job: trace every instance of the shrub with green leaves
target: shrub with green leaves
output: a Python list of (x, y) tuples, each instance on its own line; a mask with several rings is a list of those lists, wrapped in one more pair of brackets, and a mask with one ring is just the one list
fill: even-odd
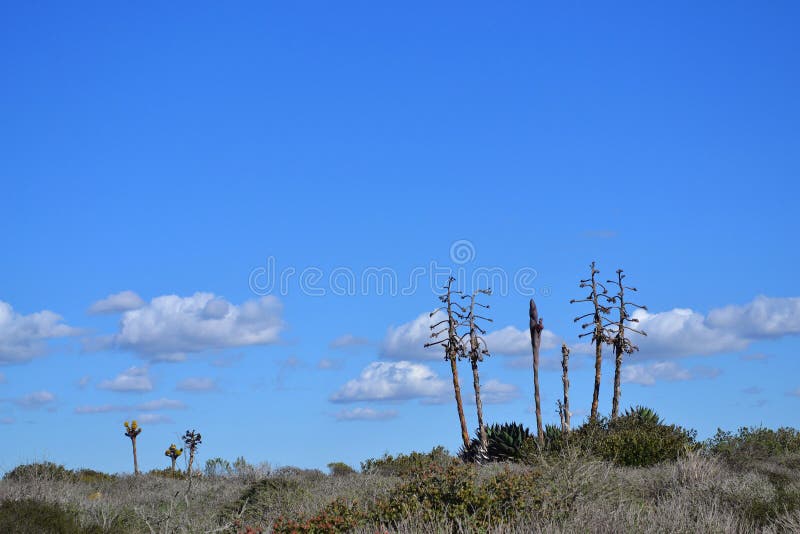
[[(676, 425), (668, 425), (651, 409), (637, 406), (615, 419), (609, 419), (601, 416), (594, 420), (590, 419), (567, 435), (559, 437), (553, 432), (545, 441), (545, 452), (558, 452), (570, 447), (622, 466), (635, 467), (649, 466), (665, 461), (673, 461), (695, 447), (696, 431), (682, 428)], [(530, 458), (538, 452), (530, 444), (526, 449), (526, 458)]]
[(775, 430), (763, 427), (740, 427), (736, 434), (718, 429), (715, 435), (703, 444), (708, 450), (735, 465), (741, 465), (765, 458), (789, 455), (800, 454), (800, 430), (788, 427), (782, 427)]
[(102, 528), (98, 526), (84, 528), (79, 524), (76, 513), (68, 511), (55, 504), (34, 500), (28, 499), (24, 500), (7, 500), (0, 503), (0, 532), (7, 534), (37, 534), (48, 533), (71, 534), (99, 534), (103, 532)]
[(443, 446), (437, 446), (427, 453), (422, 453), (414, 451), (409, 454), (400, 454), (396, 457), (385, 453), (381, 458), (372, 458), (361, 462), (360, 466), (362, 472), (392, 476), (403, 476), (408, 475), (417, 470), (435, 466), (440, 467), (444, 467), (452, 464), (455, 460)]
[(357, 472), (349, 465), (343, 462), (334, 462), (327, 464), (327, 468), (328, 467), (332, 476), (346, 476), (351, 475)]

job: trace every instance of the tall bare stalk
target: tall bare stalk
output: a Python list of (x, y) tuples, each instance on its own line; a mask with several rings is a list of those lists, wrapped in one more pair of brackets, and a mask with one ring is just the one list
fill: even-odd
[[(445, 287), (445, 293), (438, 298), (445, 305), (430, 313), (431, 317), (441, 310), (446, 310), (447, 318), (431, 326), (431, 337), (438, 340), (424, 345), (426, 347), (441, 345), (445, 351), (445, 360), (449, 361), (451, 369), (455, 397), (464, 448), (468, 450), (470, 442), (466, 421), (464, 414), (457, 365), (457, 360), (463, 356), (465, 352), (464, 346), (458, 334), (458, 327), (464, 316), (465, 309), (453, 300), (453, 294), (461, 295), (461, 292), (452, 290), (452, 283), (455, 279), (450, 277)], [(447, 336), (442, 339), (437, 339), (446, 332)]]
[(537, 436), (540, 447), (544, 447), (544, 434), (542, 422), (539, 382), (539, 355), (541, 343), (541, 333), (543, 329), (543, 321), (538, 315), (538, 311), (534, 299), (530, 299), (529, 308), (529, 324), (533, 357), (534, 392), (535, 402), (535, 408), (537, 424)]
[(488, 309), (490, 305), (484, 305), (476, 301), (476, 295), (481, 294), (491, 295), (491, 290), (487, 289), (480, 289), (467, 296), (462, 297), (471, 299), (466, 319), (466, 323), (469, 329), (468, 335), (470, 342), (468, 354), (472, 369), (477, 414), (479, 429), (479, 433), (481, 444), (485, 451), (488, 446), (488, 437), (483, 418), (482, 402), (480, 392), (480, 384), (478, 368), (478, 363), (483, 361), (483, 356), (489, 356), (490, 354), (485, 342), (481, 336), (486, 334), (486, 331), (477, 324), (478, 319), (484, 320), (492, 322), (492, 319), (475, 314), (475, 305)]
[(563, 402), (561, 405), (561, 410), (562, 414), (561, 418), (562, 426), (562, 430), (565, 434), (570, 432), (571, 415), (569, 407), (569, 388), (568, 367), (570, 350), (564, 342), (561, 349), (562, 353), (562, 372), (563, 394)]
[[(591, 316), (593, 321), (581, 325), (582, 330), (591, 327), (591, 330), (579, 335), (579, 338), (590, 336), (592, 341), (595, 345), (595, 376), (590, 419), (595, 421), (598, 413), (602, 358), (602, 347), (604, 343), (608, 343), (610, 339), (608, 334), (604, 327), (609, 308), (603, 304), (610, 300), (605, 286), (596, 280), (596, 276), (600, 271), (596, 269), (595, 262), (590, 265), (591, 273), (590, 278), (580, 281), (579, 288), (590, 288), (590, 293), (585, 299), (571, 300), (570, 303), (592, 302), (593, 311), (575, 318), (575, 322)], [(597, 293), (599, 287), (602, 291)], [(604, 301), (601, 305), (601, 299)]]
[(647, 310), (646, 306), (642, 306), (625, 300), (625, 289), (636, 292), (637, 288), (623, 285), (623, 280), (626, 276), (621, 268), (616, 271), (618, 276), (617, 281), (607, 280), (607, 283), (615, 284), (618, 288), (618, 294), (610, 298), (611, 304), (609, 308), (618, 310), (618, 320), (614, 322), (608, 322), (606, 326), (614, 326), (612, 343), (615, 351), (615, 369), (614, 388), (612, 404), (612, 419), (617, 418), (619, 413), (619, 405), (621, 394), (621, 367), (624, 354), (630, 354), (639, 350), (638, 346), (634, 345), (626, 335), (626, 330), (645, 336), (648, 335), (643, 331), (634, 328), (625, 323), (639, 323), (638, 319), (631, 318), (625, 306), (632, 306), (642, 309)]

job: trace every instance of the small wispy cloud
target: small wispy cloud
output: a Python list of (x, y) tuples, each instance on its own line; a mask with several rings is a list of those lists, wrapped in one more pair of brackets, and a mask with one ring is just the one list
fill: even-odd
[(215, 391), (217, 388), (217, 384), (214, 379), (205, 377), (191, 377), (182, 380), (177, 384), (176, 389), (180, 391), (191, 392), (206, 392)]
[(327, 370), (331, 370), (340, 369), (344, 366), (342, 360), (326, 358), (323, 358), (318, 361), (317, 366), (318, 369)]
[(15, 403), (19, 406), (25, 409), (38, 409), (51, 404), (56, 400), (56, 396), (51, 392), (44, 390), (30, 393), (15, 400)]
[(138, 423), (155, 425), (156, 424), (169, 424), (174, 422), (172, 418), (166, 415), (162, 414), (147, 413), (139, 415), (136, 419)]
[(357, 420), (372, 421), (386, 420), (396, 418), (398, 414), (396, 410), (389, 410), (381, 411), (366, 407), (357, 407), (352, 409), (344, 409), (335, 414), (335, 418), (339, 421), (355, 421)]
[(153, 390), (152, 382), (148, 374), (148, 369), (145, 367), (131, 367), (114, 378), (101, 381), (97, 387), (101, 389), (118, 392), (144, 392)]
[(332, 349), (339, 349), (359, 347), (363, 347), (371, 344), (370, 339), (363, 337), (355, 336), (351, 334), (345, 334), (333, 340), (329, 343), (328, 347)]
[(93, 315), (102, 314), (107, 314), (123, 312), (137, 309), (142, 307), (146, 304), (137, 294), (132, 291), (129, 290), (109, 295), (105, 298), (95, 302), (88, 308), (88, 313)]

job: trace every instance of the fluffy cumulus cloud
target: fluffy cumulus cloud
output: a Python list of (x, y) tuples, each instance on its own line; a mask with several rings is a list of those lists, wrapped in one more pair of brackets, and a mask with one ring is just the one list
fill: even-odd
[(182, 380), (178, 383), (176, 389), (180, 391), (193, 392), (205, 392), (217, 390), (217, 385), (215, 379), (204, 377), (191, 377)]
[(55, 402), (56, 398), (54, 394), (48, 391), (43, 390), (30, 393), (15, 400), (16, 404), (21, 407), (27, 409), (38, 409), (50, 405)]
[(431, 326), (445, 319), (446, 315), (442, 312), (437, 312), (432, 316), (428, 313), (422, 314), (412, 321), (396, 326), (389, 327), (381, 344), (380, 353), (382, 357), (395, 360), (436, 360), (442, 358), (442, 349), (438, 347), (424, 348), (425, 344), (433, 341), (431, 337)]
[(331, 401), (338, 402), (404, 400), (416, 398), (441, 398), (447, 391), (449, 385), (426, 365), (404, 361), (397, 362), (374, 362), (363, 369), (358, 378), (349, 381), (338, 391), (331, 396)]
[(700, 366), (696, 366), (690, 369), (684, 368), (672, 361), (662, 361), (645, 364), (636, 364), (624, 366), (622, 369), (621, 379), (623, 383), (632, 383), (647, 386), (653, 385), (658, 381), (666, 381), (670, 382), (691, 380), (701, 378), (713, 378), (721, 374), (719, 369)]
[(772, 298), (761, 295), (757, 297), (749, 303), (744, 305), (732, 305), (710, 311), (708, 315), (708, 324), (713, 328), (739, 332), (743, 336), (751, 338), (770, 338), (800, 334), (800, 297), (780, 298)]
[(132, 291), (127, 290), (114, 294), (109, 295), (104, 299), (94, 302), (87, 311), (91, 314), (106, 314), (123, 312), (141, 308), (145, 303), (137, 294)]
[(273, 295), (235, 305), (210, 293), (196, 293), (188, 298), (171, 295), (158, 297), (142, 307), (124, 312), (121, 318), (119, 333), (103, 340), (104, 345), (133, 351), (149, 359), (162, 360), (181, 360), (185, 354), (225, 348), (271, 344), (279, 341), (279, 335), (285, 325), (281, 317), (282, 309), (280, 301)]
[(749, 344), (748, 340), (740, 336), (737, 331), (717, 328), (710, 326), (703, 315), (690, 309), (676, 308), (665, 312), (653, 313), (638, 309), (632, 316), (639, 321), (639, 328), (647, 333), (647, 337), (635, 336), (633, 341), (641, 348), (637, 358), (659, 359), (697, 355), (707, 355), (725, 352), (733, 352), (745, 349)]
[[(484, 337), (488, 348), (492, 354), (507, 355), (513, 356), (526, 355), (531, 354), (531, 339), (529, 330), (520, 330), (513, 326), (508, 326), (501, 329), (490, 332)], [(541, 350), (545, 351), (553, 349), (560, 346), (562, 340), (550, 330), (542, 330)]]
[[(696, 355), (708, 355), (745, 350), (754, 340), (800, 334), (800, 297), (777, 298), (759, 296), (744, 305), (734, 305), (713, 309), (706, 316), (690, 309), (678, 308), (659, 313), (651, 313), (638, 309), (632, 316), (640, 321), (639, 326), (648, 333), (647, 337), (636, 336), (635, 342), (640, 346), (642, 358), (658, 359)], [(761, 355), (748, 355), (744, 359), (760, 359)]]
[(153, 388), (152, 382), (148, 374), (148, 369), (144, 367), (132, 367), (118, 375), (112, 379), (102, 381), (98, 384), (98, 388), (118, 392), (142, 392), (151, 391)]
[(47, 310), (26, 315), (16, 313), (10, 304), (0, 301), (0, 363), (4, 364), (27, 361), (47, 353), (47, 340), (76, 335), (80, 331), (63, 323), (61, 316)]
[(394, 410), (386, 410), (382, 411), (367, 407), (358, 407), (351, 409), (344, 409), (335, 414), (335, 418), (340, 421), (348, 421), (363, 420), (372, 421), (393, 419), (399, 414)]
[[(424, 344), (434, 341), (431, 337), (431, 326), (444, 320), (447, 316), (440, 311), (431, 316), (427, 313), (422, 314), (412, 321), (389, 328), (382, 342), (380, 353), (383, 358), (398, 360), (439, 360), (443, 357), (441, 347), (424, 348)], [(509, 326), (490, 332), (483, 338), (492, 354), (516, 356), (530, 353), (531, 349), (530, 334), (528, 330), (520, 330), (513, 326)], [(550, 330), (544, 330), (542, 334), (542, 350), (548, 350), (558, 347), (562, 340)], [(447, 327), (446, 322), (435, 329), (437, 331)]]

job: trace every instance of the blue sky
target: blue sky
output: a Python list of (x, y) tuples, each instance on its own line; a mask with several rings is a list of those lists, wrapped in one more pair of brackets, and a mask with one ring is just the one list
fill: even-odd
[[(568, 302), (583, 295), (577, 284), (595, 259), (605, 280), (622, 266), (650, 311), (641, 322), (650, 335), (625, 365), (622, 405), (643, 404), (707, 437), (716, 427), (798, 425), (800, 298), (797, 288), (797, 183), (800, 167), (797, 5), (791, 2), (505, 3), (501, 7), (475, 3), (211, 3), (134, 4), (29, 2), (0, 7), (0, 174), (2, 214), (0, 278), (0, 468), (38, 459), (114, 471), (131, 469), (122, 421), (136, 417), (141, 421), (140, 464), (147, 469), (169, 465), (162, 451), (189, 427), (204, 433), (200, 461), (217, 456), (310, 467), (444, 445), (455, 452), (460, 435), (445, 361), (421, 348), (427, 313), (438, 304), (430, 280), (444, 268), (455, 269), (465, 290), (487, 269), (510, 282), (493, 279), (491, 356), (482, 368), (488, 422), (519, 421), (535, 428), (526, 328), (528, 299), (533, 291), (547, 328), (542, 381), (545, 420), (553, 423), (561, 382), (555, 364), (561, 340), (573, 347), (572, 400), (576, 419), (583, 419), (591, 401), (593, 363), (580, 345), (572, 318), (587, 311)], [(600, 411), (610, 412), (613, 364), (605, 361)], [(286, 287), (265, 287), (267, 273), (289, 276)], [(398, 288), (381, 287), (369, 273), (397, 279)], [(354, 290), (341, 292), (342, 280), (354, 280)], [(468, 403), (469, 426), (478, 424)]]

